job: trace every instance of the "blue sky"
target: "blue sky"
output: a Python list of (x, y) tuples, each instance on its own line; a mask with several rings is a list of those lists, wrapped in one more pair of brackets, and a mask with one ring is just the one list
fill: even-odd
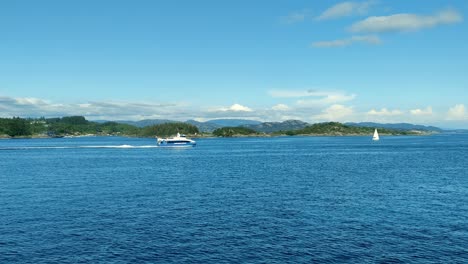
[(299, 119), (310, 122), (343, 121), (407, 122), (468, 128), (468, 45), (468, 34), (465, 18), (468, 8), (468, 1), (387, 1), (381, 0), (359, 1), (48, 1), (18, 1), (0, 2), (0, 116), (55, 116), (75, 114), (84, 115), (91, 119), (126, 119), (163, 118), (178, 119), (246, 118), (268, 121)]

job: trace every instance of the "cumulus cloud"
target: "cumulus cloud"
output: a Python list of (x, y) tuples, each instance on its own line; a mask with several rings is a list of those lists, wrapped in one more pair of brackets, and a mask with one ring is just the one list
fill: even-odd
[(327, 20), (339, 18), (354, 15), (362, 15), (366, 14), (371, 6), (375, 3), (374, 1), (358, 2), (346, 1), (348, 2), (342, 2), (335, 5), (327, 9), (320, 15), (315, 19), (320, 20)]
[(317, 119), (323, 121), (342, 121), (347, 117), (351, 116), (354, 112), (352, 107), (348, 107), (343, 105), (338, 104), (334, 104), (322, 111), (322, 113), (314, 117)]
[[(197, 111), (197, 118), (200, 119), (200, 118), (204, 120), (217, 119), (241, 119), (260, 120), (258, 121), (264, 120), (264, 116), (258, 111), (247, 112), (245, 111), (215, 111), (203, 109), (200, 109), (200, 111)], [(188, 118), (183, 116), (181, 117), (179, 116), (178, 120), (186, 120), (190, 118)]]
[(269, 93), (271, 97), (278, 98), (285, 98), (296, 99), (294, 110), (303, 109), (306, 111), (310, 111), (314, 108), (315, 110), (322, 109), (329, 106), (333, 104), (337, 104), (347, 102), (352, 100), (357, 96), (354, 94), (349, 94), (342, 91), (329, 91), (309, 89), (307, 90), (270, 90)]
[(314, 47), (324, 48), (335, 47), (343, 47), (351, 45), (355, 43), (363, 43), (376, 45), (381, 43), (381, 39), (377, 36), (373, 35), (363, 35), (361, 36), (354, 36), (347, 38), (328, 41), (323, 41), (313, 42), (312, 45)]
[(15, 98), (15, 99), (3, 97), (3, 99), (9, 100), (8, 99), (16, 101), (17, 104), (20, 105), (43, 105), (47, 104), (47, 102), (43, 100), (36, 98), (28, 98), (30, 97), (22, 98)]
[(430, 106), (425, 109), (414, 109), (410, 110), (410, 112), (412, 115), (419, 116), (429, 116), (433, 114), (432, 107), (431, 108)]
[(462, 21), (463, 19), (462, 15), (454, 9), (445, 9), (433, 15), (421, 15), (404, 13), (387, 16), (375, 16), (369, 17), (361, 21), (354, 23), (349, 29), (349, 31), (357, 33), (366, 32), (380, 33), (381, 32), (398, 32), (415, 31), (426, 28), (430, 28), (438, 25), (458, 23)]
[(221, 108), (218, 110), (222, 111), (226, 111), (241, 112), (252, 112), (252, 109), (248, 107), (238, 104), (234, 104), (229, 107), (225, 108)]
[(287, 105), (283, 104), (278, 104), (274, 106), (273, 105), (272, 110), (281, 111), (285, 111), (289, 110), (289, 107)]
[(447, 120), (464, 120), (468, 119), (468, 115), (466, 111), (465, 106), (464, 104), (458, 104), (450, 108), (447, 114)]
[(166, 119), (184, 121), (189, 119), (238, 118), (242, 118), (260, 120), (270, 117), (281, 117), (280, 111), (276, 110), (254, 110), (246, 106), (238, 104), (234, 104), (228, 107), (221, 108), (197, 107), (182, 103), (168, 103), (105, 101), (90, 101), (71, 103), (56, 103), (36, 98), (17, 98), (0, 96), (0, 117), (10, 117), (14, 116), (27, 117), (56, 117), (76, 115), (81, 115), (90, 120), (131, 120), (154, 119)]
[(16, 98), (1, 96), (0, 99), (0, 115), (5, 117), (14, 116), (23, 116), (21, 115), (35, 116), (39, 114), (56, 113), (62, 110), (67, 107), (60, 104), (53, 104), (44, 100), (36, 98)]
[(15, 98), (2, 96), (0, 99), (0, 105), (1, 115), (5, 117), (17, 116), (28, 117), (56, 117), (74, 115), (82, 115), (92, 119), (123, 119), (136, 120), (146, 118), (157, 118), (172, 114), (182, 114), (188, 112), (179, 104), (164, 104), (140, 102), (102, 102), (66, 103), (55, 103), (36, 98)]
[(379, 116), (391, 116), (402, 115), (403, 113), (402, 111), (398, 110), (389, 110), (386, 108), (382, 108), (381, 110), (377, 110), (373, 109), (367, 112), (368, 115)]

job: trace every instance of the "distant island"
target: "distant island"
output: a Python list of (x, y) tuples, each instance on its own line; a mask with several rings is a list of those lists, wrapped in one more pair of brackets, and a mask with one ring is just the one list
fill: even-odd
[(86, 120), (84, 116), (71, 116), (59, 118), (41, 118), (35, 119), (29, 118), (25, 119), (17, 117), (11, 118), (0, 118), (0, 137), (7, 138), (30, 137), (55, 137), (92, 135), (97, 136), (121, 136), (144, 137), (155, 137), (153, 136), (165, 137), (173, 135), (178, 132), (193, 136), (200, 133), (197, 127), (183, 122), (173, 123), (168, 123), (139, 127), (132, 125), (110, 121), (102, 122), (95, 122)]
[(223, 127), (217, 129), (212, 132), (213, 135), (219, 137), (232, 137), (251, 136), (258, 136), (262, 134), (252, 129), (244, 127)]
[(193, 120), (182, 122), (167, 120), (118, 121), (90, 121), (81, 115), (56, 118), (22, 118), (18, 117), (8, 118), (0, 118), (0, 138), (58, 137), (71, 136), (120, 136), (143, 137), (167, 137), (179, 133), (194, 137), (225, 137), (260, 136), (279, 136), (283, 135), (292, 136), (299, 135), (322, 136), (371, 135), (376, 127), (381, 135), (423, 135), (444, 132), (440, 128), (428, 126), (415, 125), (403, 123), (399, 124), (357, 123), (350, 123), (328, 122), (311, 124), (298, 120), (289, 120), (282, 122), (262, 122), (250, 120), (234, 119), (222, 119), (200, 122)]

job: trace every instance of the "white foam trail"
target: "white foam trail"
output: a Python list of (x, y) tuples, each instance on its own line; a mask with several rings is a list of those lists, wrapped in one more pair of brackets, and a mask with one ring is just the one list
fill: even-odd
[(104, 145), (102, 146), (97, 145), (93, 146), (80, 146), (77, 148), (156, 148), (159, 146), (153, 145), (140, 146), (126, 145)]
[(0, 150), (23, 150), (44, 149), (79, 149), (83, 148), (96, 149), (102, 148), (121, 149), (139, 149), (156, 148), (159, 146), (155, 145), (145, 145), (139, 146), (129, 145), (123, 144), (125, 145), (105, 145), (73, 146), (26, 146), (4, 147), (0, 147)]
[(38, 149), (72, 149), (77, 147), (61, 146), (46, 146), (28, 147), (23, 147), (20, 146), (16, 147), (1, 147), (0, 150), (21, 150)]

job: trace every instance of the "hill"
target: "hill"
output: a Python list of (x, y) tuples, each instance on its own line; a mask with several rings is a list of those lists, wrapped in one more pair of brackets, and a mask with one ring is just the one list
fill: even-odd
[(215, 120), (211, 120), (204, 122), (207, 123), (214, 124), (223, 127), (233, 127), (249, 125), (256, 125), (262, 123), (259, 121), (243, 119), (213, 119)]
[[(195, 126), (202, 132), (206, 132), (210, 133), (218, 128), (225, 127), (234, 127), (246, 125), (256, 125), (262, 123), (258, 121), (239, 119), (215, 119), (204, 122), (200, 122), (195, 120), (188, 120), (184, 122)], [(145, 120), (135, 121), (120, 120), (116, 121), (100, 120), (93, 121), (97, 123), (114, 122), (135, 126), (141, 128), (149, 126), (167, 123), (182, 123), (178, 121), (166, 119), (143, 119)]]
[(195, 135), (199, 133), (198, 128), (190, 124), (178, 122), (173, 122), (147, 126), (142, 128), (127, 124), (109, 121), (102, 123), (94, 122), (86, 120), (84, 116), (72, 116), (68, 117), (55, 118), (25, 119), (17, 117), (11, 118), (0, 118), (0, 137), (49, 137), (68, 136), (91, 135), (117, 135), (134, 136), (151, 137), (158, 136), (162, 137), (173, 136), (178, 132), (190, 135)]
[(224, 137), (243, 136), (251, 136), (258, 135), (259, 133), (249, 128), (243, 127), (222, 127), (224, 128), (219, 128), (213, 131), (213, 135), (220, 137)]
[(178, 121), (171, 120), (165, 119), (143, 119), (145, 120), (133, 121), (127, 121), (123, 120), (119, 121), (115, 121), (115, 122), (120, 123), (127, 124), (141, 128), (148, 126), (161, 124), (168, 123), (178, 123)]
[[(277, 133), (282, 133), (288, 135), (320, 135), (333, 136), (356, 135), (370, 135), (374, 132), (374, 128), (369, 127), (365, 127), (351, 126), (336, 122), (327, 122), (325, 123), (317, 123), (298, 130), (283, 131)], [(381, 128), (383, 129), (379, 129), (379, 134), (384, 135), (404, 135), (413, 134), (412, 132), (388, 129)]]
[(70, 135), (85, 135), (89, 134), (96, 135), (128, 135), (135, 136), (139, 134), (139, 128), (130, 125), (113, 122), (98, 123), (86, 120), (84, 116), (68, 116), (70, 117), (52, 118), (25, 119), (17, 117), (13, 118), (0, 118), (0, 135), (11, 137), (28, 137), (35, 136), (48, 137)]
[(149, 126), (147, 126), (141, 129), (140, 136), (149, 137), (155, 137), (153, 136), (162, 137), (166, 137), (173, 136), (178, 133), (185, 134), (191, 136), (199, 134), (199, 131), (197, 127), (193, 125), (181, 122), (175, 123), (166, 123)]
[[(147, 122), (153, 123), (168, 122), (141, 127), (117, 122), (108, 122), (101, 123), (89, 121), (82, 116), (68, 116), (70, 117), (52, 118), (26, 119), (17, 117), (13, 118), (0, 118), (0, 137), (29, 137), (34, 136), (43, 137), (91, 135), (118, 135), (152, 137), (156, 136), (165, 137), (174, 135), (178, 132), (191, 136), (199, 135), (200, 131), (211, 132), (216, 136), (230, 137), (235, 136), (256, 136), (268, 134), (275, 135), (372, 135), (374, 128), (378, 128), (381, 135), (389, 135), (429, 134), (435, 131), (438, 132), (443, 130), (435, 127), (406, 124), (392, 124), (362, 123), (364, 126), (359, 126), (355, 123), (343, 124), (336, 122), (318, 123), (313, 125), (297, 120), (289, 120), (282, 122), (268, 122), (238, 126), (219, 127), (220, 124), (190, 120), (186, 122), (179, 122), (168, 120), (143, 120), (139, 122), (140, 126)], [(257, 121), (234, 119), (217, 121), (221, 123), (226, 122), (241, 123), (257, 123)], [(401, 129), (384, 128), (385, 125)]]
[(359, 123), (345, 123), (345, 125), (352, 126), (364, 127), (381, 128), (393, 129), (397, 130), (410, 131), (416, 131), (435, 132), (443, 132), (444, 130), (440, 128), (432, 126), (416, 125), (408, 123), (389, 123), (381, 124), (383, 123), (365, 122), (361, 122)]
[(220, 128), (223, 126), (213, 123), (205, 122), (201, 122), (193, 120), (188, 120), (184, 123), (187, 123), (196, 126), (200, 131), (201, 132), (206, 132), (210, 133), (214, 131), (215, 129)]

